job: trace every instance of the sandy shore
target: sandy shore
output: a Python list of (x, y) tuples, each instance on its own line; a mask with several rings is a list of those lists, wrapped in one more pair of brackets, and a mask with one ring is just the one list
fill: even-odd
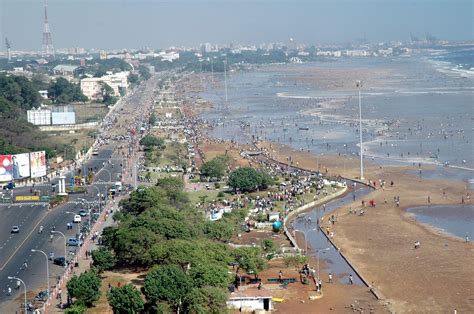
[[(349, 214), (349, 207), (361, 209), (361, 203), (357, 202), (336, 210), (339, 219), (334, 229), (334, 241), (356, 267), (359, 272), (383, 294), (391, 310), (398, 312), (425, 312), (448, 313), (456, 309), (460, 312), (474, 312), (474, 269), (472, 262), (474, 255), (474, 245), (442, 233), (431, 227), (417, 223), (404, 209), (427, 204), (430, 195), (430, 204), (460, 204), (463, 195), (467, 203), (472, 204), (472, 200), (467, 201), (467, 193), (473, 194), (464, 183), (445, 180), (427, 180), (407, 173), (415, 167), (405, 166), (380, 166), (365, 162), (365, 177), (372, 181), (381, 179), (387, 182), (394, 181), (394, 185), (383, 190), (379, 188), (368, 195), (366, 200), (374, 199), (378, 205), (374, 208), (366, 208), (364, 216)], [(292, 157), (294, 164), (307, 169), (318, 169), (329, 175), (340, 175), (350, 178), (356, 178), (359, 174), (359, 160), (355, 158), (345, 158), (338, 156), (316, 156), (305, 152), (295, 151), (288, 147), (267, 143), (262, 144), (275, 159), (285, 162), (288, 156)], [(395, 205), (394, 196), (400, 196), (400, 208)], [(421, 241), (421, 247), (415, 250), (413, 246), (415, 241)]]

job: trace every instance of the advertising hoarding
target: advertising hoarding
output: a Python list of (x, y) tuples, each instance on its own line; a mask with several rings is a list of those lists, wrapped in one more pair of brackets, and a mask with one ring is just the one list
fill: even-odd
[(13, 167), (12, 162), (12, 156), (10, 155), (0, 155), (0, 182), (12, 181), (12, 178)]
[(22, 153), (24, 154), (20, 154), (12, 155), (13, 171), (13, 179), (19, 179), (26, 178), (30, 176), (30, 158), (29, 153)]
[(31, 152), (30, 155), (30, 160), (31, 176), (32, 178), (45, 176), (47, 171), (46, 164), (46, 160), (45, 151), (39, 151), (37, 152)]
[(75, 118), (75, 112), (52, 112), (52, 125), (67, 125), (74, 124), (76, 123)]

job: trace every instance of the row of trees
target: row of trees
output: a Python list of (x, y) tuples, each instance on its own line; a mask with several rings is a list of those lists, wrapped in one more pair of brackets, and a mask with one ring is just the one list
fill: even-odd
[[(228, 271), (230, 263), (238, 262), (240, 269), (249, 273), (257, 274), (266, 267), (265, 252), (260, 248), (241, 248), (232, 250), (225, 243), (237, 232), (247, 213), (245, 210), (236, 210), (225, 215), (220, 221), (214, 222), (209, 221), (189, 203), (187, 194), (183, 190), (182, 180), (175, 178), (165, 178), (159, 180), (156, 186), (139, 189), (131, 193), (130, 197), (120, 203), (123, 210), (113, 215), (119, 225), (104, 229), (103, 236), (105, 247), (92, 253), (94, 270), (86, 275), (82, 275), (72, 281), (70, 294), (74, 299), (76, 305), (90, 306), (99, 295), (89, 292), (96, 287), (93, 277), (102, 271), (119, 266), (150, 267), (141, 291), (136, 290), (133, 286), (128, 285), (118, 288), (112, 288), (107, 295), (109, 303), (116, 313), (125, 313), (127, 308), (135, 312), (143, 309), (156, 312), (164, 312), (181, 311), (197, 313), (222, 313), (227, 297), (227, 286), (232, 282), (233, 278)], [(77, 292), (78, 287), (83, 287), (82, 292)], [(81, 276), (83, 283), (77, 283)], [(83, 285), (88, 282), (87, 290)], [(146, 304), (140, 301), (144, 297)], [(89, 291), (86, 298), (84, 291)]]

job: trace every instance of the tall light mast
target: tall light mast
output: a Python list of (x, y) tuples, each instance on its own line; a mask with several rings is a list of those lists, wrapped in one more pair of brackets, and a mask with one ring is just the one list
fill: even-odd
[(356, 86), (358, 87), (359, 105), (359, 129), (360, 159), (360, 180), (364, 180), (364, 176), (363, 159), (363, 151), (362, 132), (362, 119), (361, 100), (361, 95), (362, 81), (358, 80), (357, 82), (356, 80)]
[(42, 50), (42, 56), (44, 57), (53, 56), (53, 58), (55, 54), (53, 45), (52, 38), (49, 26), (47, 14), (47, 5), (46, 0), (44, 0), (44, 24), (43, 29)]

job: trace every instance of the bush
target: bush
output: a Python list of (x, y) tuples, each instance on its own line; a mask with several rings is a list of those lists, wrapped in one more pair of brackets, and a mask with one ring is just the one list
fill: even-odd
[(87, 308), (84, 304), (76, 302), (72, 304), (67, 308), (65, 309), (64, 313), (67, 314), (82, 314), (86, 312)]
[(220, 198), (224, 198), (225, 197), (225, 193), (223, 191), (219, 191), (221, 192), (218, 192), (217, 197)]

